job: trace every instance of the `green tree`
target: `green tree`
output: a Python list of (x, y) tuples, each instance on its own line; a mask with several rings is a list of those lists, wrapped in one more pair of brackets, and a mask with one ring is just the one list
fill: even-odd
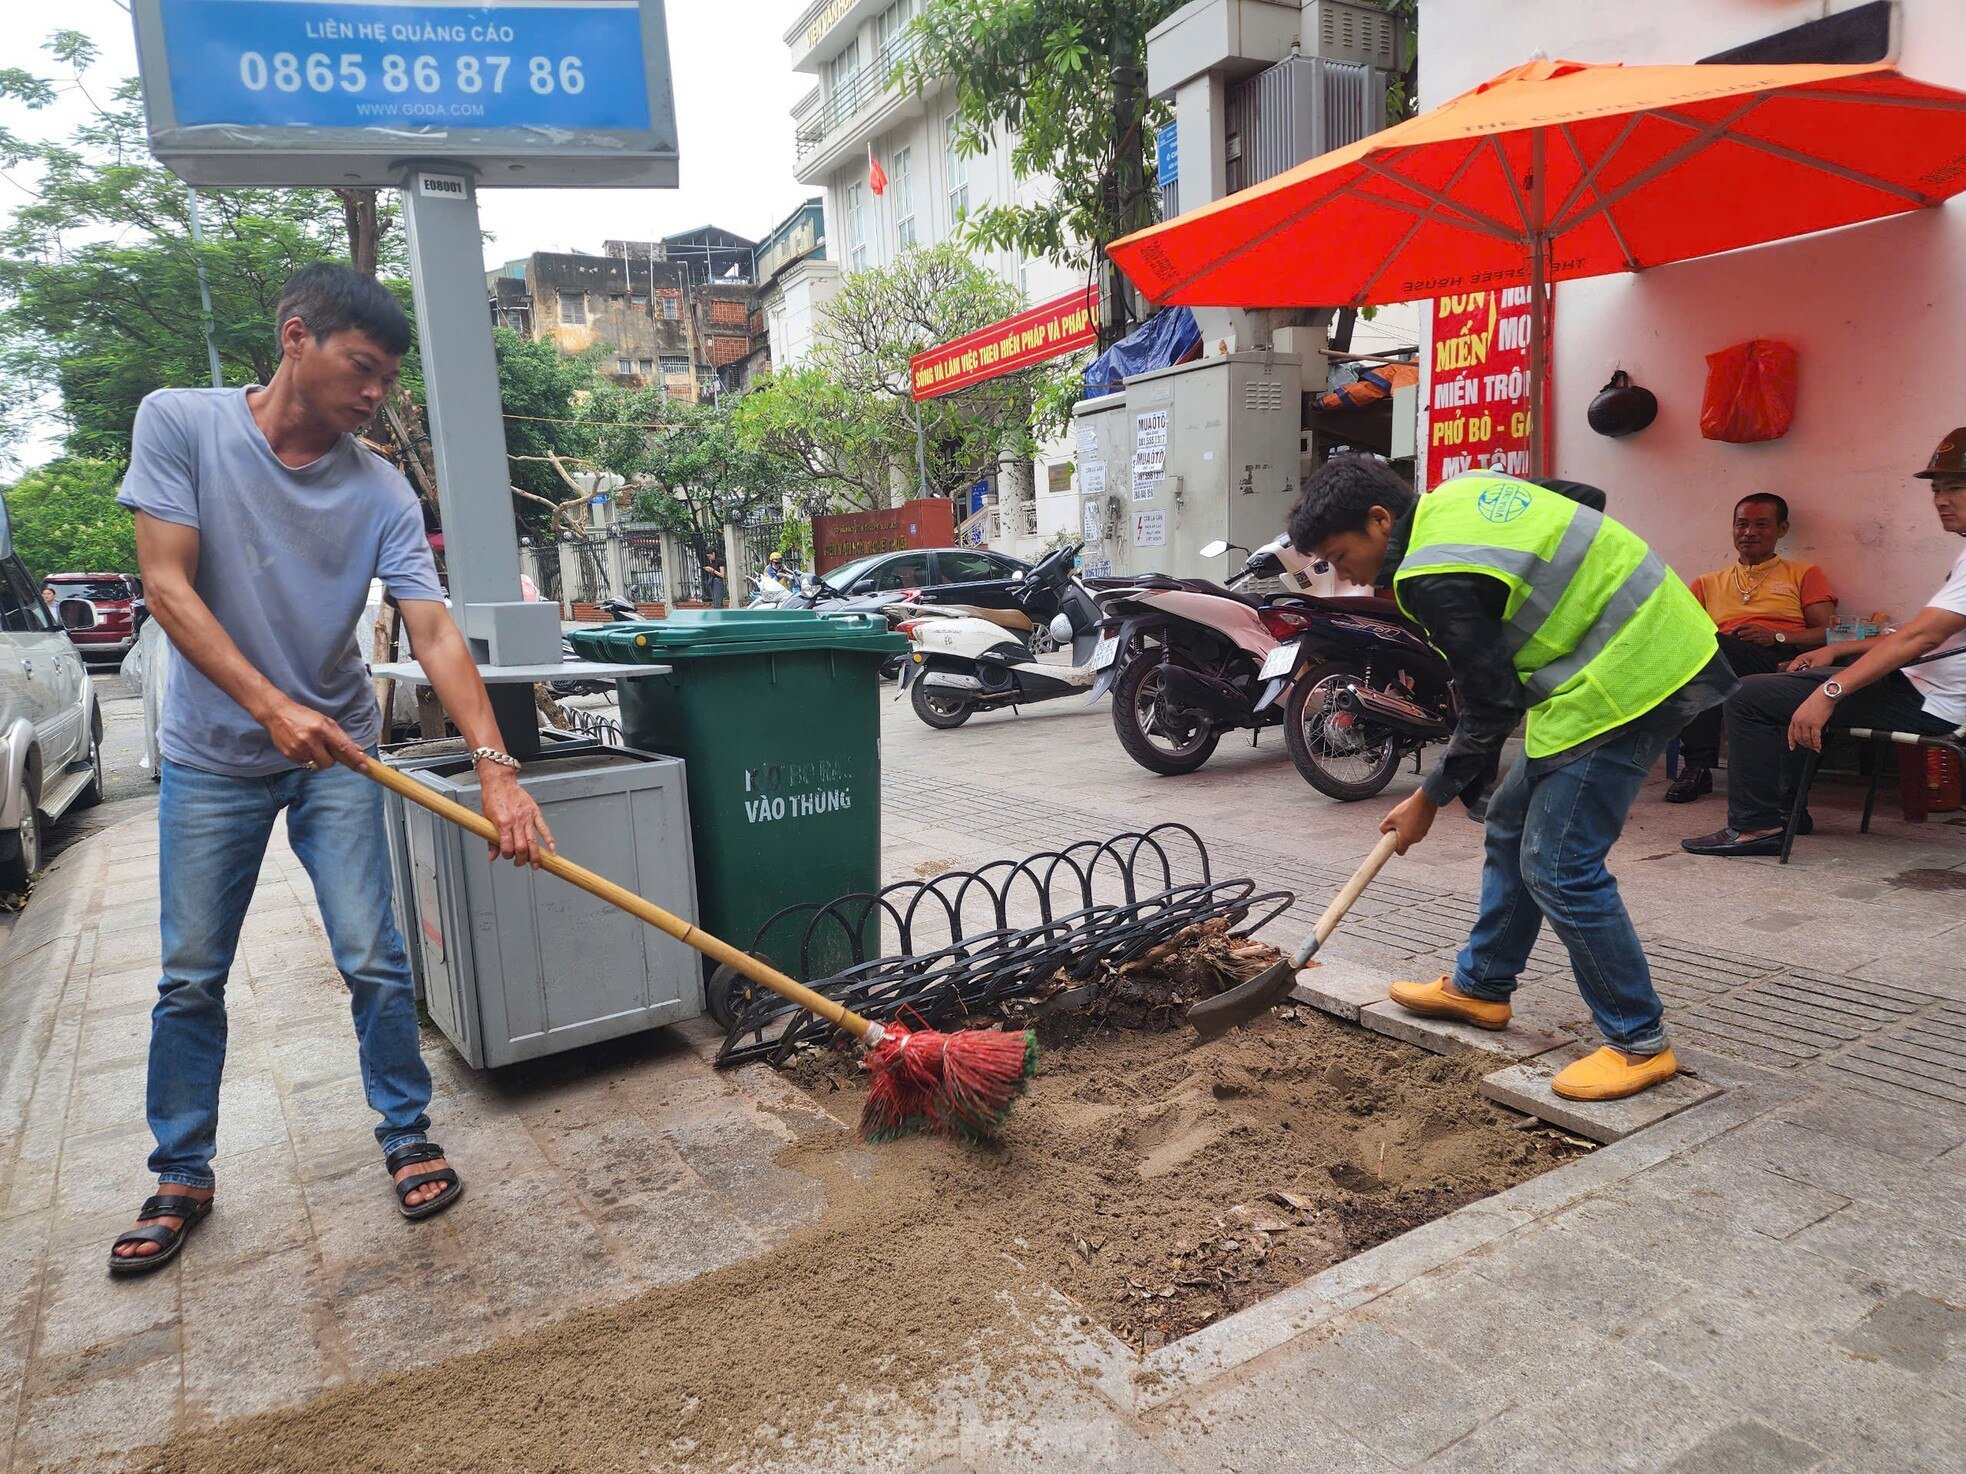
[(910, 394), (909, 360), (914, 354), (1002, 319), (1022, 305), (1016, 288), (977, 264), (953, 241), (906, 253), (892, 264), (848, 275), (822, 314), (817, 340), (807, 356), (740, 401), (735, 417), (746, 440), (785, 465), (808, 511), (833, 503), (861, 509), (881, 508), (916, 492), (925, 472), (929, 492), (945, 493), (992, 473), (1004, 454), (1033, 455), (1032, 412), (1046, 379), (1042, 371), (1005, 376), (951, 395), (916, 403)]
[(1103, 270), (1102, 347), (1128, 331), (1127, 294), (1102, 255), (1106, 244), (1158, 219), (1152, 129), (1167, 118), (1169, 110), (1148, 100), (1145, 77), (1146, 33), (1178, 9), (1184, 0), (931, 0), (913, 25), (921, 46), (902, 71), (921, 90), (954, 82), (958, 147), (967, 154), (981, 153), (1002, 129), (1014, 135), (1011, 163), (1017, 176), (1047, 181), (1043, 197), (1032, 203), (995, 203), (973, 210), (965, 236), (974, 245), (1048, 259), (1092, 275)]
[[(1, 450), (27, 433), (28, 405), (58, 392), (68, 453), (122, 460), (137, 402), (153, 388), (209, 382), (197, 269), (203, 263), (212, 296), (214, 336), (227, 383), (265, 382), (278, 362), (272, 318), (281, 286), (296, 268), (322, 259), (346, 259), (349, 248), (344, 202), (329, 190), (231, 190), (202, 192), (204, 245), (192, 242), (187, 187), (150, 158), (137, 84), (127, 80), (66, 141), (37, 141), (0, 126), (0, 166), (35, 165), (42, 171), (36, 199), (20, 207), (0, 237), (0, 370)], [(86, 74), (96, 52), (85, 36), (61, 31), (45, 48), (66, 77), (37, 78), (19, 69), (0, 71), (0, 98), (30, 110), (47, 105), (61, 88), (94, 99)], [(381, 266), (401, 275), (400, 237), (385, 209), (377, 220)]]
[(592, 466), (624, 478), (623, 495), (631, 501), (638, 519), (677, 531), (699, 549), (721, 546), (722, 528), (760, 509), (778, 506), (793, 489), (789, 466), (763, 450), (742, 426), (738, 398), (701, 404), (672, 398), (659, 386), (634, 389), (602, 382), (582, 405), (582, 416), (594, 426)]
[(113, 501), (122, 476), (119, 464), (103, 460), (62, 458), (27, 474), (4, 491), (16, 551), (36, 578), (60, 572), (135, 572), (137, 568), (133, 516)]
[[(596, 431), (578, 421), (587, 398), (597, 387), (591, 358), (565, 355), (550, 341), (529, 339), (500, 326), (493, 334), (512, 486), (549, 501), (564, 501), (570, 492), (551, 458), (584, 458), (593, 451)], [(537, 502), (520, 500), (521, 515), (534, 527), (544, 531), (546, 514)]]

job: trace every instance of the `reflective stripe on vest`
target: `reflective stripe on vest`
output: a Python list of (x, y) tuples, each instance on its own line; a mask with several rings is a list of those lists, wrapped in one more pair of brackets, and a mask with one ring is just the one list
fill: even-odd
[(1531, 703), (1527, 739), (1531, 757), (1564, 750), (1650, 710), (1696, 674), (1718, 650), (1711, 622), (1667, 566), (1629, 528), (1542, 487), (1493, 473), (1475, 473), (1447, 482), (1422, 502), (1414, 523), (1414, 542), (1395, 576), (1395, 595), (1405, 577), (1456, 571), (1492, 573), (1510, 590), (1503, 617), (1506, 647)]

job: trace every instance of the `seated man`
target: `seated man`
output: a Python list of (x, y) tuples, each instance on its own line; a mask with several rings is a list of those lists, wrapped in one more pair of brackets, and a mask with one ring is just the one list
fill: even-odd
[[(1681, 843), (1689, 853), (1721, 855), (1778, 855), (1787, 810), (1799, 779), (1803, 748), (1820, 751), (1825, 727), (1859, 726), (1934, 734), (1950, 732), (1966, 721), (1966, 551), (1960, 552), (1944, 584), (1904, 626), (1873, 638), (1825, 647), (1796, 656), (1786, 672), (1748, 677), (1725, 705), (1732, 752), (1728, 775), (1729, 822), (1725, 829)], [(1966, 537), (1966, 426), (1944, 439), (1920, 476), (1929, 480), (1940, 525), (1947, 533)], [(1940, 650), (1955, 654), (1907, 669), (1907, 662)], [(1838, 671), (1827, 668), (1853, 654), (1855, 661)]]
[[(1734, 509), (1732, 535), (1738, 561), (1691, 581), (1691, 589), (1720, 631), (1720, 649), (1736, 675), (1764, 674), (1782, 669), (1797, 652), (1822, 648), (1836, 613), (1837, 597), (1820, 567), (1778, 557), (1777, 546), (1790, 527), (1787, 502), (1777, 494), (1757, 493), (1743, 498)], [(1679, 736), (1682, 766), (1678, 777), (1665, 792), (1667, 802), (1687, 803), (1713, 791), (1712, 768), (1717, 765), (1724, 707), (1716, 705), (1699, 714)]]

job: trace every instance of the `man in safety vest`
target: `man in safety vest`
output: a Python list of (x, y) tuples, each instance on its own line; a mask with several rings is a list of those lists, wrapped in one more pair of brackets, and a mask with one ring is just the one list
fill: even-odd
[(1390, 996), (1408, 1010), (1501, 1030), (1511, 1018), (1510, 998), (1546, 918), (1566, 945), (1582, 996), (1607, 1044), (1555, 1076), (1554, 1092), (1571, 1099), (1615, 1100), (1669, 1079), (1677, 1070), (1644, 953), (1605, 861), (1648, 774), (1666, 744), (1692, 716), (1727, 697), (1736, 681), (1719, 652), (1713, 625), (1685, 585), (1628, 529), (1601, 513), (1602, 492), (1568, 483), (1537, 484), (1486, 471), (1453, 478), (1422, 499), (1376, 458), (1341, 456), (1309, 479), (1289, 521), (1292, 542), (1354, 583), (1392, 587), (1402, 609), (1423, 627), (1453, 669), (1461, 708), (1457, 727), (1437, 767), (1379, 826), (1399, 838), (1399, 853), (1425, 837), (1439, 809), (1457, 798), (1477, 810), (1502, 745), (1526, 713), (1525, 750), (1486, 801), (1486, 848), (1480, 914), (1453, 972), (1430, 983), (1395, 983)]

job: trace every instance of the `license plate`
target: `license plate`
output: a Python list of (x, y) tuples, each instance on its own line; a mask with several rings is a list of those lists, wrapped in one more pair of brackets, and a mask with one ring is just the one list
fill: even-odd
[(1298, 657), (1299, 642), (1291, 642), (1277, 647), (1269, 653), (1260, 671), (1260, 678), (1266, 680), (1288, 676), (1293, 670)]
[(1108, 636), (1100, 639), (1094, 650), (1090, 664), (1094, 670), (1102, 670), (1113, 664), (1117, 656), (1119, 645), (1118, 636)]

